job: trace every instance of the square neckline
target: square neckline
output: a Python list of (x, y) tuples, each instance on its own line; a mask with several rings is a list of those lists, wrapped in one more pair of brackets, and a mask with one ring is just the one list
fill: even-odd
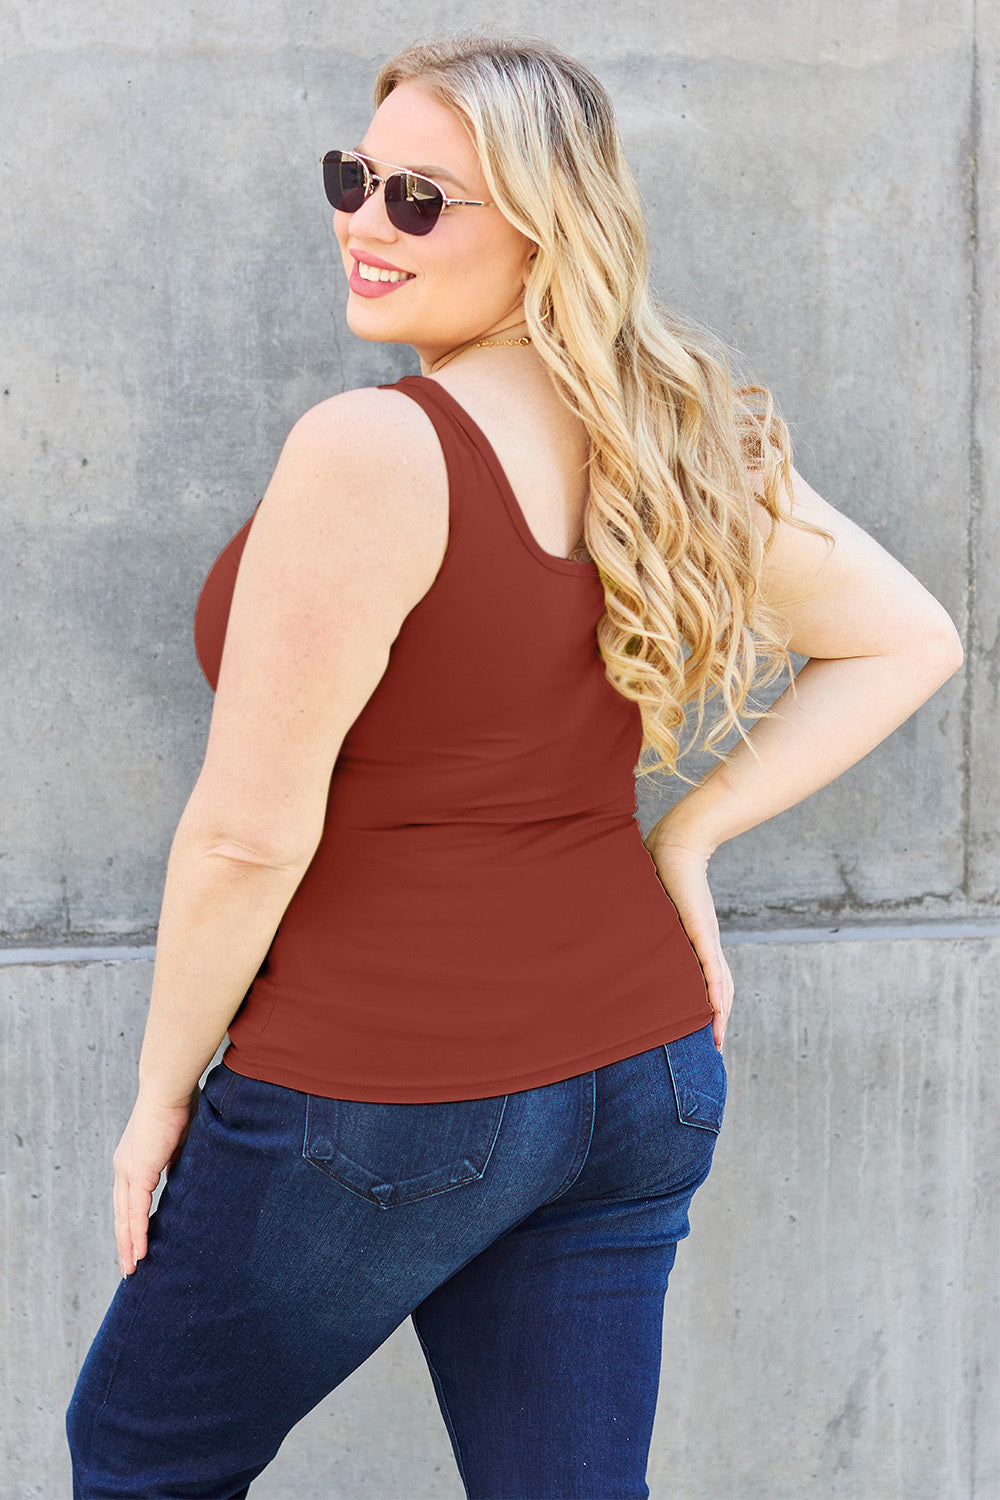
[(481, 428), (451, 392), (432, 376), (405, 376), (404, 380), (417, 380), (433, 386), (435, 390), (443, 395), (445, 402), (464, 426), (486, 460), (496, 481), (513, 524), (530, 552), (546, 567), (569, 576), (591, 579), (597, 576), (597, 563), (591, 558), (577, 560), (548, 552), (540, 545), (529, 526), (506, 473), (493, 446)]

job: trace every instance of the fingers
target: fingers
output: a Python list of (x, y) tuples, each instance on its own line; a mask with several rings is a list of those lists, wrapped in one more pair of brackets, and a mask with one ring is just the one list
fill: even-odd
[(116, 1169), (113, 1194), (115, 1236), (120, 1269), (123, 1276), (131, 1275), (135, 1271), (137, 1264), (147, 1253), (148, 1241), (148, 1224), (152, 1201), (152, 1195), (150, 1191), (129, 1180), (120, 1169)]
[(149, 1222), (153, 1196), (164, 1170), (175, 1162), (191, 1127), (197, 1095), (197, 1091), (188, 1103), (178, 1106), (151, 1105), (148, 1100), (138, 1099), (113, 1157), (115, 1175), (113, 1192), (115, 1235), (122, 1276), (130, 1275), (147, 1252)]
[(706, 971), (709, 1002), (713, 1010), (713, 1039), (717, 1050), (722, 1051), (726, 1031), (734, 997), (734, 984), (729, 966), (723, 955), (720, 946), (711, 966), (711, 972)]
[(711, 851), (693, 849), (665, 840), (657, 841), (651, 849), (648, 838), (645, 845), (652, 855), (661, 884), (673, 903), (702, 970), (713, 1015), (713, 1038), (716, 1048), (721, 1052), (734, 995), (734, 985), (729, 967), (723, 953), (718, 921), (707, 875), (707, 863)]
[(717, 931), (708, 940), (704, 938), (695, 945), (706, 983), (708, 999), (713, 1012), (713, 1039), (717, 1050), (722, 1050), (726, 1030), (734, 996), (734, 984), (730, 970), (722, 950), (720, 937)]
[(721, 1051), (734, 996), (734, 982), (721, 945), (721, 937), (713, 906), (708, 910), (690, 907), (685, 903), (678, 910), (682, 923), (695, 951), (706, 983), (708, 999), (713, 1011), (713, 1039), (717, 1049)]
[(146, 1189), (141, 1188), (132, 1182), (129, 1189), (129, 1204), (128, 1219), (133, 1261), (132, 1269), (147, 1254), (148, 1224), (152, 1201), (152, 1194)]
[(724, 1009), (716, 1009), (713, 1006), (714, 1014), (712, 1023), (713, 1039), (716, 1049), (722, 1052), (728, 1023), (728, 1017)]
[(120, 1271), (123, 1277), (127, 1274), (126, 1265), (131, 1255), (131, 1237), (128, 1230), (127, 1213), (127, 1185), (123, 1183), (116, 1170), (113, 1191), (114, 1227)]
[(133, 1254), (133, 1245), (131, 1228), (129, 1218), (129, 1192), (128, 1181), (116, 1167), (113, 1194), (115, 1236), (120, 1269), (123, 1277), (134, 1271), (136, 1263)]

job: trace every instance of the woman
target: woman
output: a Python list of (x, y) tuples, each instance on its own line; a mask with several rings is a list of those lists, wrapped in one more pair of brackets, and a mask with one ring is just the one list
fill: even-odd
[[(946, 613), (904, 569), (811, 489), (791, 466), (787, 431), (761, 389), (732, 390), (725, 365), (649, 299), (641, 213), (604, 89), (586, 69), (547, 45), (464, 38), (410, 49), (381, 68), (366, 136), (323, 159), (356, 336), (414, 347), (422, 375), (325, 400), (294, 425), (260, 507), (211, 572), (197, 611), (198, 653), (217, 692), (204, 765), (171, 847), (136, 1105), (115, 1154), (115, 1223), (123, 1280), (79, 1378), (68, 1418), (77, 1496), (242, 1496), (293, 1425), (412, 1314), (469, 1496), (646, 1496), (644, 1476), (658, 1384), (663, 1296), (692, 1195), (708, 1173), (726, 1094), (721, 1053), (733, 992), (705, 871), (715, 848), (828, 783), (880, 742), (959, 667), (962, 650)], [(708, 742), (739, 728), (737, 746), (641, 840), (632, 774), (645, 744), (657, 769), (675, 769), (685, 705), (701, 720), (710, 701), (721, 706)], [(789, 649), (811, 658), (768, 715), (746, 730), (750, 688), (787, 665)], [(197, 1088), (228, 1027), (230, 1049)], [(150, 1197), (164, 1167), (170, 1177), (153, 1218)]]

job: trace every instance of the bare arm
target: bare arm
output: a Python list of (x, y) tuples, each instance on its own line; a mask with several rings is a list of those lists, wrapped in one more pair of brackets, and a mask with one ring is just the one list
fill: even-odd
[(715, 1042), (721, 1046), (732, 998), (732, 981), (722, 950), (705, 872), (711, 854), (723, 843), (792, 806), (851, 767), (912, 714), (962, 664), (962, 646), (950, 618), (933, 597), (871, 537), (828, 504), (794, 471), (794, 514), (824, 528), (834, 540), (779, 522), (764, 572), (764, 594), (790, 625), (790, 650), (811, 658), (797, 675), (795, 690), (788, 689), (749, 734), (752, 750), (742, 742), (654, 826), (645, 841), (663, 883), (674, 900), (704, 968), (715, 1014)]
[(123, 1273), (130, 1272), (145, 1252), (149, 1206), (160, 1173), (181, 1150), (197, 1096), (197, 1085), (270, 946), (281, 917), (311, 861), (322, 834), (330, 777), (344, 737), (386, 670), (390, 648), (406, 615), (430, 585), (443, 554), (448, 526), (443, 455), (425, 415), (403, 394), (364, 390), (346, 393), (313, 409), (293, 428), (249, 534), (235, 589), (204, 762), (172, 843), (161, 911), (149, 1014), (140, 1059), (138, 1101), (115, 1155), (116, 1233)]

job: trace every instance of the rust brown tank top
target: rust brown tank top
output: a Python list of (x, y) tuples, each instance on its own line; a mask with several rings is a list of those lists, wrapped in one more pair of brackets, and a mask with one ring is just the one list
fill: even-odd
[[(712, 1018), (701, 968), (645, 847), (637, 820), (634, 773), (642, 744), (639, 710), (608, 683), (595, 639), (604, 601), (597, 567), (547, 554), (534, 538), (490, 443), (458, 402), (432, 377), (405, 377), (390, 386), (415, 400), (433, 423), (447, 463), (450, 535), (433, 585), (404, 619), (382, 678), (347, 734), (334, 769), (321, 842), (232, 1025), (225, 1063), (239, 1073), (309, 1093), (372, 1102), (433, 1102), (495, 1095), (543, 1085), (607, 1064), (697, 1030)], [(215, 687), (235, 578), (252, 517), (218, 558), (203, 587), (194, 624), (199, 660)]]

